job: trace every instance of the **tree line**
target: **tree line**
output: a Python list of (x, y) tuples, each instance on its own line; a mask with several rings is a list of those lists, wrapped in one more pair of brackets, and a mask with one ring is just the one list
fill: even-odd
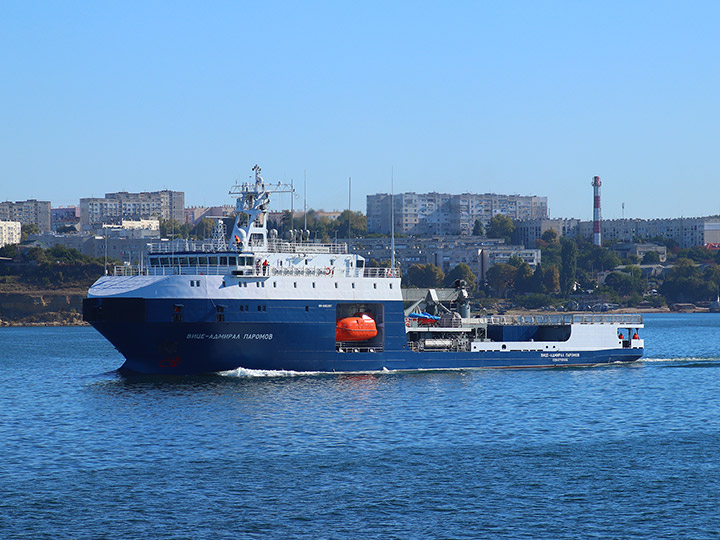
[[(457, 279), (462, 279), (469, 284), (468, 290), (477, 298), (489, 297), (512, 300), (516, 304), (530, 308), (582, 300), (589, 297), (612, 303), (621, 303), (629, 306), (648, 305), (658, 307), (667, 303), (713, 301), (720, 295), (720, 252), (700, 246), (689, 249), (679, 249), (669, 241), (669, 259), (673, 264), (657, 276), (642, 269), (640, 265), (654, 265), (660, 262), (658, 252), (649, 252), (640, 260), (634, 256), (621, 258), (607, 246), (599, 247), (582, 238), (560, 238), (551, 230), (545, 232), (536, 245), (541, 250), (541, 263), (533, 268), (519, 257), (513, 255), (507, 263), (496, 263), (488, 269), (484, 280), (477, 279), (468, 265), (461, 263), (455, 266), (445, 275), (441, 269), (431, 264), (414, 265), (403, 272), (403, 284), (408, 287), (450, 287)], [(603, 282), (598, 281), (598, 274), (605, 276)]]
[[(12, 288), (19, 286), (42, 288), (87, 288), (105, 272), (104, 259), (85, 256), (76, 249), (58, 245), (48, 249), (37, 247), (23, 247), (16, 245), (6, 245), (0, 249), (0, 258), (4, 259), (0, 265), (0, 285)], [(111, 264), (122, 264), (118, 261), (111, 260)]]

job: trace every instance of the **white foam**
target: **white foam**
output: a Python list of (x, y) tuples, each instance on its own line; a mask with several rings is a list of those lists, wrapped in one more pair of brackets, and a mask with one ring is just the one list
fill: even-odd
[(720, 360), (720, 357), (687, 357), (665, 358), (652, 358), (644, 357), (639, 360), (639, 362), (651, 363), (670, 362), (716, 362)]
[(285, 370), (258, 370), (242, 368), (236, 368), (238, 369), (228, 371), (218, 372), (219, 375), (231, 377), (246, 378), (263, 378), (286, 377), (296, 377), (321, 374), (323, 372), (301, 372)]

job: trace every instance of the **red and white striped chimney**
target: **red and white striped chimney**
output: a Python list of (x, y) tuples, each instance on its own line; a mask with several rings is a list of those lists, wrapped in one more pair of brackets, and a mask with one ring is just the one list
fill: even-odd
[(593, 244), (597, 246), (602, 246), (601, 229), (601, 202), (600, 191), (601, 181), (599, 176), (593, 176), (592, 185), (594, 189), (593, 227)]

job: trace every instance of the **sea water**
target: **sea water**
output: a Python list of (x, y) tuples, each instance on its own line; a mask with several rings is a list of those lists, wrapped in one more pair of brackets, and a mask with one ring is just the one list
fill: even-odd
[(0, 539), (59, 539), (224, 539), (555, 538), (718, 538), (720, 518), (717, 508), (720, 484), (720, 314), (646, 315), (646, 358), (636, 364), (574, 369), (474, 370), (346, 375), (247, 372), (184, 378), (143, 377), (125, 378), (116, 372), (123, 358), (92, 328), (0, 328)]

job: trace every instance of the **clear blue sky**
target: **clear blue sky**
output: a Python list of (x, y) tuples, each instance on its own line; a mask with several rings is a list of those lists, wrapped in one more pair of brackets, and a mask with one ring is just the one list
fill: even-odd
[[(673, 217), (720, 214), (720, 2), (518, 2), (40, 2), (4, 0), (0, 5), (0, 200), (45, 199), (57, 205), (77, 204), (79, 198), (120, 190), (137, 191), (167, 188), (186, 191), (186, 204), (225, 204), (232, 180), (246, 178), (255, 162), (262, 165), (266, 180), (294, 180), (301, 189), (306, 170), (308, 207), (330, 209), (347, 207), (347, 177), (353, 177), (352, 207), (364, 211), (366, 194), (390, 191), (391, 171), (394, 167), (395, 191), (488, 192), (547, 195), (552, 216), (592, 219), (592, 175), (603, 179), (603, 217), (620, 217), (624, 201), (626, 217)], [(290, 206), (287, 198), (276, 206)]]

